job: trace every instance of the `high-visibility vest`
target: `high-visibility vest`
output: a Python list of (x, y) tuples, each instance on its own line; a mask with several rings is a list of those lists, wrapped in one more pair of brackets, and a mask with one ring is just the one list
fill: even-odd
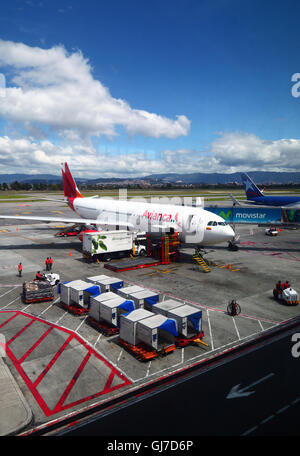
[(20, 263), (18, 266), (18, 270), (21, 271), (22, 271), (22, 266)]

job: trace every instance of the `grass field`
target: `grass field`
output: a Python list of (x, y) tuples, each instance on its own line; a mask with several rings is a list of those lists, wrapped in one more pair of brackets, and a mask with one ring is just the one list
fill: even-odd
[[(127, 198), (142, 197), (146, 198), (155, 197), (166, 197), (170, 198), (175, 197), (204, 197), (206, 201), (225, 201), (230, 199), (229, 193), (233, 194), (238, 199), (245, 200), (245, 193), (242, 189), (233, 190), (224, 188), (224, 189), (213, 190), (189, 189), (169, 189), (165, 190), (159, 189), (134, 189), (127, 190)], [(63, 199), (63, 192), (59, 191), (43, 191), (29, 192), (8, 190), (6, 191), (0, 192), (0, 203), (8, 202), (23, 203), (28, 202), (41, 201), (45, 198), (49, 197), (49, 199), (54, 198)], [(117, 198), (119, 194), (119, 189), (114, 189), (112, 190), (90, 190), (82, 191), (83, 196), (87, 197), (96, 196)], [(266, 195), (284, 195), (291, 195), (300, 194), (300, 188), (288, 189), (267, 190)]]

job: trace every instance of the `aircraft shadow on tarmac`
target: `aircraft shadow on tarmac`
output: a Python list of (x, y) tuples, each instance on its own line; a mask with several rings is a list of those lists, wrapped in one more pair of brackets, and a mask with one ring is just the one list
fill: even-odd
[[(300, 248), (286, 248), (278, 246), (266, 247), (268, 246), (260, 246), (262, 247), (251, 245), (246, 245), (242, 246), (238, 245), (239, 249), (239, 251), (246, 251), (246, 250), (276, 252), (299, 252), (300, 254)], [(214, 246), (213, 249), (216, 250), (228, 250), (228, 248), (223, 246)]]
[(0, 251), (3, 250), (9, 250), (13, 249), (14, 251), (19, 250), (44, 250), (46, 249), (57, 250), (72, 249), (81, 252), (81, 244), (79, 245), (76, 243), (69, 242), (65, 243), (59, 243), (51, 242), (49, 243), (32, 244), (11, 245), (0, 245)]

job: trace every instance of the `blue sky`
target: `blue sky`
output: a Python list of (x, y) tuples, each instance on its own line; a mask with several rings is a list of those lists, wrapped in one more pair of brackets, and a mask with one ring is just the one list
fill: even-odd
[[(300, 73), (299, 32), (300, 2), (217, 0), (165, 0), (57, 1), (49, 0), (5, 1), (1, 1), (0, 31), (0, 72), (6, 76), (6, 97), (0, 98), (0, 172), (57, 172), (58, 163), (67, 159), (77, 174), (93, 176), (137, 176), (161, 172), (229, 172), (259, 169), (272, 170), (300, 170), (300, 144), (299, 129), (300, 99), (292, 96), (292, 74)], [(70, 74), (78, 71), (76, 81), (79, 96), (76, 103), (76, 88)], [(60, 106), (60, 94), (67, 99)], [(71, 55), (79, 57), (71, 65)], [(21, 52), (17, 43), (24, 44)], [(93, 98), (94, 89), (100, 92)], [(52, 58), (47, 52), (52, 49)]]

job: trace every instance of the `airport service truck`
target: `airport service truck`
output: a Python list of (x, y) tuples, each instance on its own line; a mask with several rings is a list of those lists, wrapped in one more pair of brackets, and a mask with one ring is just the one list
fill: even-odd
[(138, 255), (142, 256), (146, 255), (146, 248), (144, 242), (146, 238), (145, 234), (131, 232), (124, 230), (117, 230), (113, 231), (102, 231), (90, 233), (83, 233), (83, 242), (82, 246), (83, 256), (87, 259), (95, 261), (109, 261), (113, 258), (127, 257), (131, 255), (138, 256)]

